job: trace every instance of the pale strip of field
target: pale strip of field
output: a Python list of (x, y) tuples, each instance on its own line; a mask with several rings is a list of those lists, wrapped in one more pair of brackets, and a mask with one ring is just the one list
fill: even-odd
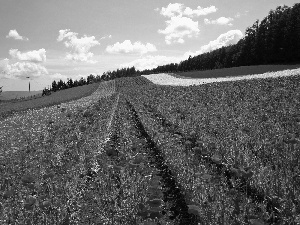
[(243, 76), (230, 77), (210, 78), (200, 79), (202, 78), (196, 79), (183, 79), (172, 76), (172, 74), (163, 73), (159, 74), (141, 75), (148, 79), (155, 84), (162, 85), (183, 86), (199, 85), (207, 83), (219, 82), (230, 81), (244, 80), (251, 79), (257, 79), (274, 77), (284, 77), (296, 75), (300, 75), (300, 68), (295, 69), (272, 72), (269, 72), (261, 74), (255, 74)]

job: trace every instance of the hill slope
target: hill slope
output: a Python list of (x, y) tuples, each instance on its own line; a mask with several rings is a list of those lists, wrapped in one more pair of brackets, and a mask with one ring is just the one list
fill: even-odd
[(35, 95), (40, 94), (43, 92), (41, 91), (30, 91), (32, 92), (24, 91), (6, 91), (2, 92), (0, 96), (0, 100), (9, 100), (23, 97), (27, 97)]
[(8, 116), (13, 112), (21, 111), (29, 109), (46, 107), (49, 106), (62, 103), (88, 96), (92, 94), (98, 88), (100, 83), (93, 83), (95, 84), (85, 85), (68, 89), (59, 91), (51, 94), (50, 96), (41, 97), (34, 99), (30, 99), (22, 101), (12, 102), (0, 102), (0, 118), (4, 118)]

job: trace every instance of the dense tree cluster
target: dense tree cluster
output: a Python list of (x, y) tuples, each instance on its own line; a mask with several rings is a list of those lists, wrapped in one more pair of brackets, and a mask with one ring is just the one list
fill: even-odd
[(91, 83), (97, 82), (101, 80), (101, 78), (99, 75), (95, 76), (91, 74), (86, 78), (86, 79), (82, 77), (78, 80), (73, 80), (72, 78), (68, 78), (68, 80), (69, 81), (65, 82), (60, 79), (59, 81), (53, 81), (51, 87), (51, 91), (55, 92), (61, 90), (67, 89), (70, 88), (84, 85), (89, 84), (93, 84)]
[(278, 6), (275, 10), (271, 10), (268, 16), (261, 21), (257, 20), (252, 26), (247, 28), (245, 32), (245, 36), (236, 44), (221, 48), (213, 51), (189, 58), (179, 63), (172, 63), (149, 70), (142, 71), (143, 74), (167, 72), (180, 72), (196, 70), (207, 70), (232, 67), (265, 64), (278, 64), (285, 63), (300, 62), (300, 3), (296, 3), (293, 7), (283, 6)]
[(102, 76), (103, 76), (107, 79), (111, 80), (112, 79), (124, 77), (129, 77), (136, 76), (140, 74), (141, 73), (134, 68), (136, 67), (130, 67), (132, 68), (127, 68), (117, 69), (116, 71), (112, 71), (104, 72)]

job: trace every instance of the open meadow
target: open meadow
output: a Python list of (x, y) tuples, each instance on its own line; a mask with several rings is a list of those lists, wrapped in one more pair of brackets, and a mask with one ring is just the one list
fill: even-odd
[(0, 96), (0, 101), (5, 101), (10, 100), (23, 98), (27, 98), (33, 96), (41, 96), (42, 92), (43, 91), (30, 91), (32, 92), (26, 91), (4, 91), (6, 92), (2, 92)]
[(171, 224), (245, 224), (249, 225), (268, 224), (300, 224), (300, 72), (296, 70), (287, 70), (279, 76), (265, 78), (205, 83), (201, 85), (181, 86), (177, 83), (156, 84), (147, 76), (120, 78), (58, 92), (46, 97), (10, 105), (0, 105), (2, 116), (0, 123), (0, 224)]
[(23, 110), (31, 109), (35, 109), (50, 106), (77, 99), (87, 96), (91, 95), (98, 87), (99, 84), (95, 83), (95, 84), (81, 86), (52, 93), (50, 96), (47, 96), (43, 97), (40, 95), (38, 95), (34, 98), (26, 98), (23, 100), (18, 100), (14, 101), (13, 99), (6, 101), (0, 101), (0, 118), (4, 118), (16, 112), (25, 111)]

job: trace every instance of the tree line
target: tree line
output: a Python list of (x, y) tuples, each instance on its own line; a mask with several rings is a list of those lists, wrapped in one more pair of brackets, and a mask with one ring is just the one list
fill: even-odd
[(104, 72), (101, 76), (99, 75), (94, 76), (96, 75), (91, 74), (86, 78), (81, 77), (79, 80), (73, 80), (72, 78), (68, 78), (66, 82), (60, 79), (59, 81), (53, 81), (51, 86), (50, 89), (45, 88), (44, 91), (48, 91), (55, 92), (57, 91), (75, 87), (80, 86), (91, 84), (97, 82), (106, 81), (111, 80), (116, 78), (125, 77), (136, 76), (141, 74), (140, 71), (136, 70), (134, 66), (130, 68), (126, 68), (118, 69), (115, 71), (110, 71)]
[(271, 10), (267, 16), (262, 21), (256, 20), (253, 25), (247, 28), (243, 38), (239, 40), (237, 44), (226, 46), (194, 57), (190, 56), (187, 60), (184, 60), (179, 63), (171, 63), (151, 69), (147, 69), (142, 71), (136, 70), (135, 67), (118, 69), (117, 70), (104, 72), (101, 76), (99, 75), (95, 76), (91, 74), (86, 79), (82, 78), (74, 81), (70, 78), (66, 83), (61, 80), (57, 82), (53, 81), (50, 91), (55, 91), (90, 84), (96, 82), (106, 81), (122, 77), (138, 76), (142, 74), (160, 73), (167, 72), (180, 72), (200, 70), (208, 70), (233, 67), (254, 65), (271, 64), (296, 63), (300, 62), (300, 3), (296, 3), (293, 7), (283, 6), (278, 6), (275, 10)]
[(180, 72), (198, 70), (208, 70), (233, 67), (268, 64), (299, 63), (300, 61), (300, 3), (296, 3), (293, 7), (283, 6), (278, 6), (275, 10), (271, 10), (267, 16), (262, 21), (256, 20), (253, 25), (246, 29), (244, 37), (236, 44), (220, 48), (213, 51), (189, 58), (179, 63), (173, 63), (157, 67), (153, 69), (141, 71), (144, 74), (170, 72)]

